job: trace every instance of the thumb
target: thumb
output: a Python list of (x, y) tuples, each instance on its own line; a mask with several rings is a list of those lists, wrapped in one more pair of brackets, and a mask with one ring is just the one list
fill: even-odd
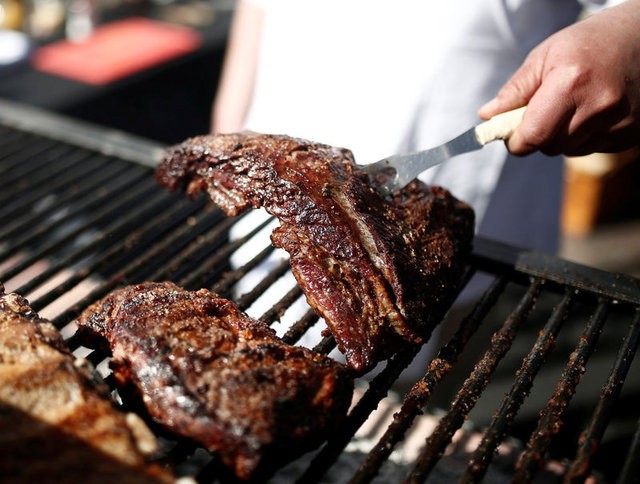
[(537, 60), (539, 56), (534, 51), (506, 83), (502, 87), (494, 98), (482, 106), (478, 112), (479, 116), (483, 119), (488, 119), (503, 112), (527, 105), (530, 100), (541, 84), (541, 75), (542, 69)]

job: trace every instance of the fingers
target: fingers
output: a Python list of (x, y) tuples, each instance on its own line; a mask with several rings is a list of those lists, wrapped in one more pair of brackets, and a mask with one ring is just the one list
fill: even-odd
[[(546, 45), (542, 44), (532, 51), (521, 66), (499, 91), (496, 97), (481, 107), (478, 113), (481, 118), (487, 119), (503, 112), (523, 106), (528, 105), (521, 125), (506, 142), (509, 151), (516, 155), (526, 155), (540, 148), (539, 144), (549, 140), (555, 133), (552, 127), (557, 125), (545, 122), (545, 112), (551, 107), (555, 115), (556, 120), (565, 120), (566, 105), (548, 106), (550, 100), (539, 94), (543, 89), (543, 79), (544, 65), (547, 52)], [(559, 102), (555, 98), (551, 104)]]
[(525, 155), (538, 150), (550, 156), (554, 156), (562, 154), (570, 156), (580, 156), (598, 152), (616, 152), (638, 145), (640, 126), (636, 123), (630, 122), (628, 117), (621, 120), (621, 115), (615, 110), (603, 112), (595, 115), (580, 108), (567, 97), (548, 103), (537, 95), (530, 102), (521, 125), (506, 142), (507, 147), (512, 154)]
[(522, 123), (514, 133), (507, 141), (507, 147), (512, 154), (519, 155), (525, 155), (537, 150), (541, 150), (547, 154), (556, 155), (557, 146), (569, 135), (569, 124), (576, 111), (569, 87), (571, 81), (562, 71), (552, 71), (530, 99)]
[(530, 54), (522, 65), (504, 85), (500, 90), (494, 99), (491, 100), (481, 107), (477, 114), (483, 119), (488, 119), (500, 113), (526, 105), (534, 94), (540, 87), (542, 80), (542, 64), (544, 60), (544, 49), (535, 49)]
[(537, 150), (551, 156), (562, 154), (575, 156), (587, 154), (597, 151), (611, 151), (616, 146), (628, 147), (632, 145), (633, 129), (638, 127), (630, 115), (630, 107), (621, 94), (607, 96), (603, 87), (597, 83), (580, 67), (568, 65), (551, 70), (530, 100), (522, 123), (507, 142), (507, 146), (510, 152), (516, 155), (525, 155)]

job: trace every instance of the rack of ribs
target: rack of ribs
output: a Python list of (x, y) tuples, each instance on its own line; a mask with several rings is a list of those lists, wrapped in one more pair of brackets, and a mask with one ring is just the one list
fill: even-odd
[(2, 454), (0, 461), (0, 473), (7, 482), (102, 482), (141, 483), (174, 482), (172, 476), (160, 466), (149, 462), (157, 449), (157, 443), (154, 436), (139, 417), (119, 411), (109, 397), (106, 385), (97, 381), (87, 361), (83, 365), (70, 354), (60, 334), (54, 326), (34, 312), (23, 297), (14, 293), (6, 294), (0, 283), (0, 428), (0, 447)]
[(359, 170), (350, 151), (292, 137), (245, 132), (235, 134), (207, 135), (191, 138), (169, 149), (156, 171), (156, 180), (169, 191), (182, 190), (192, 196), (204, 190), (230, 217), (252, 207), (263, 207), (281, 222), (272, 234), (272, 243), (289, 253), (292, 272), (310, 304), (326, 322), (348, 364), (358, 372), (364, 372), (409, 344), (423, 344), (449, 307), (456, 292), (471, 248), (474, 226), (474, 210), (441, 187), (427, 185), (416, 180), (394, 196), (385, 198), (374, 189), (365, 173)]
[(81, 332), (88, 332), (89, 338), (106, 337), (113, 355), (112, 368), (118, 386), (134, 386), (151, 417), (171, 431), (200, 443), (218, 456), (226, 468), (240, 480), (256, 479), (268, 474), (284, 463), (317, 446), (329, 436), (341, 422), (351, 402), (353, 383), (351, 372), (346, 366), (308, 349), (284, 344), (267, 325), (242, 313), (233, 302), (218, 297), (207, 290), (187, 291), (169, 282), (148, 282), (115, 290), (86, 309), (76, 321)]

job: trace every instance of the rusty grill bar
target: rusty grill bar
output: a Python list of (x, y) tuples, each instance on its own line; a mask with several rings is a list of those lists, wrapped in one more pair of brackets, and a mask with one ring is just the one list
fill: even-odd
[[(518, 441), (510, 472), (515, 482), (530, 482), (552, 462), (560, 462), (566, 482), (581, 482), (593, 472), (611, 481), (634, 482), (640, 463), (640, 430), (636, 430), (640, 412), (631, 403), (638, 394), (638, 379), (632, 367), (640, 338), (640, 281), (624, 275), (607, 273), (478, 238), (459, 299), (441, 325), (441, 342), (427, 359), (414, 348), (408, 348), (359, 381), (362, 392), (342, 427), (323, 447), (287, 467), (280, 482), (337, 482), (366, 483), (379, 478), (387, 483), (393, 466), (395, 482), (423, 482), (448, 463), (442, 464), (458, 445), (455, 436), (465, 429), (475, 435), (475, 445), (465, 450), (465, 465), (449, 472), (465, 482), (490, 481), (493, 464), (504, 442)], [(269, 217), (250, 224), (245, 233), (235, 233), (240, 219), (228, 218), (203, 197), (193, 200), (166, 193), (153, 182), (153, 164), (161, 147), (148, 142), (2, 101), (0, 109), (0, 279), (8, 290), (27, 296), (33, 308), (58, 326), (76, 356), (89, 358), (112, 386), (107, 355), (82, 347), (69, 322), (91, 303), (118, 286), (150, 280), (171, 280), (191, 290), (205, 287), (235, 300), (242, 309), (276, 327), (287, 313), (296, 317), (280, 330), (284, 341), (295, 344), (324, 324), (304, 303), (301, 290), (294, 284), (280, 289), (265, 308), (258, 300), (289, 276), (288, 264), (268, 243)], [(166, 459), (182, 474), (195, 474), (199, 482), (215, 482), (219, 463), (214, 457), (189, 442), (168, 440)], [(332, 337), (317, 336), (311, 346), (327, 355), (336, 347)], [(417, 438), (419, 443), (409, 462), (393, 457)], [(250, 246), (256, 249), (240, 263), (233, 262), (233, 255)], [(419, 423), (434, 414), (434, 430), (423, 434)], [(241, 290), (241, 282), (258, 270), (259, 280)], [(386, 401), (388, 410), (382, 418), (375, 415)], [(353, 457), (345, 471), (344, 456)]]

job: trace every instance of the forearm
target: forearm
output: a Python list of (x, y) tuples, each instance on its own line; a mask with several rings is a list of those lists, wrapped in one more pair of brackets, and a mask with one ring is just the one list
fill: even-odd
[(246, 117), (253, 93), (259, 53), (263, 16), (262, 10), (257, 6), (241, 0), (237, 5), (232, 22), (222, 69), (218, 86), (211, 111), (211, 132), (234, 132), (243, 129)]

